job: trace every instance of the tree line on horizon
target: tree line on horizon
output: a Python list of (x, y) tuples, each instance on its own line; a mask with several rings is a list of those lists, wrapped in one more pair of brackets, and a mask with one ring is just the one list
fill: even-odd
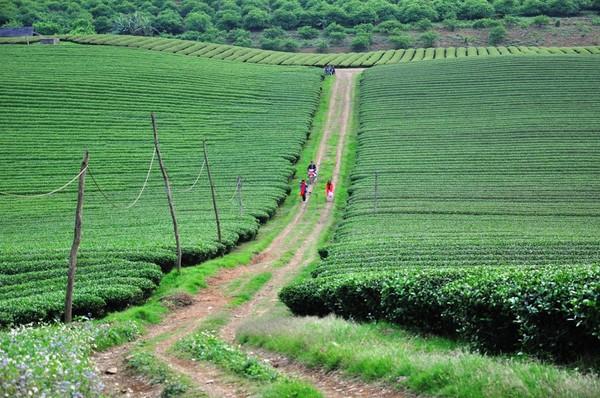
[[(39, 34), (83, 34), (108, 33), (142, 35), (146, 36), (159, 35), (184, 39), (233, 44), (247, 47), (252, 46), (252, 38), (258, 33), (262, 34), (260, 46), (267, 49), (295, 50), (299, 45), (286, 35), (286, 31), (297, 30), (297, 36), (307, 40), (319, 38), (322, 31), (332, 44), (340, 43), (348, 33), (358, 34), (381, 27), (380, 31), (387, 34), (403, 30), (409, 25), (418, 29), (431, 27), (431, 23), (443, 21), (449, 26), (464, 26), (470, 22), (511, 17), (544, 15), (556, 17), (576, 16), (586, 11), (600, 11), (600, 0), (348, 0), (124, 0), (0, 0), (0, 27), (33, 26)], [(327, 46), (327, 42), (316, 46)], [(357, 32), (351, 30), (360, 27)]]

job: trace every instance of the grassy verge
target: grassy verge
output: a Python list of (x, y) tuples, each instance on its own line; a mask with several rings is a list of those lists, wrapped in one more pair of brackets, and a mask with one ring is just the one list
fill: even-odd
[(186, 398), (203, 398), (208, 396), (203, 392), (198, 390), (190, 379), (174, 372), (166, 365), (156, 358), (153, 354), (146, 350), (140, 349), (131, 352), (127, 359), (127, 367), (131, 370), (147, 379), (152, 384), (158, 384), (162, 385), (161, 398), (179, 397)]
[(304, 397), (309, 398), (322, 396), (319, 392), (309, 385), (299, 380), (290, 378), (283, 375), (270, 365), (225, 343), (210, 333), (201, 331), (179, 341), (175, 348), (179, 355), (189, 359), (206, 361), (233, 375), (251, 381), (258, 396), (265, 397)]
[(238, 332), (238, 339), (243, 343), (281, 353), (310, 366), (321, 366), (331, 370), (338, 369), (367, 381), (384, 381), (393, 386), (436, 396), (461, 398), (484, 397), (542, 398), (551, 397), (598, 397), (600, 382), (595, 375), (583, 375), (575, 371), (563, 369), (536, 361), (511, 358), (492, 357), (470, 352), (456, 342), (436, 337), (425, 337), (412, 334), (389, 324), (358, 324), (332, 317), (320, 319), (311, 317), (301, 318), (279, 317), (273, 320), (260, 319), (246, 325)]
[(229, 305), (232, 309), (233, 308), (237, 307), (249, 301), (256, 292), (258, 291), (271, 279), (272, 275), (270, 272), (265, 272), (254, 276), (240, 286), (233, 295), (233, 298)]

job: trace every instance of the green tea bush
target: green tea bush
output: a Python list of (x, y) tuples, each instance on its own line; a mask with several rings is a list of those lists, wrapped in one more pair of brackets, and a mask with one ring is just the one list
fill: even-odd
[(458, 336), (472, 343), (476, 348), (494, 353), (520, 351), (552, 356), (561, 359), (573, 359), (574, 355), (587, 351), (600, 343), (598, 328), (600, 324), (600, 267), (526, 269), (512, 268), (467, 269), (463, 268), (431, 269), (410, 268), (398, 273), (376, 272), (338, 277), (319, 278), (286, 287), (280, 292), (280, 298), (295, 314), (323, 316), (331, 312), (354, 320), (385, 320), (424, 331)]

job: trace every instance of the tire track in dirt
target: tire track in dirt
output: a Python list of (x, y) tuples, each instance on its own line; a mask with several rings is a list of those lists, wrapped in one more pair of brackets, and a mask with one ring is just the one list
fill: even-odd
[[(318, 238), (331, 219), (333, 203), (328, 202), (324, 207), (315, 226), (303, 237), (292, 235), (299, 227), (306, 213), (308, 201), (301, 204), (294, 218), (263, 252), (257, 255), (249, 265), (220, 271), (217, 275), (207, 280), (207, 287), (195, 296), (192, 305), (174, 311), (167, 315), (160, 324), (151, 326), (141, 341), (156, 340), (154, 354), (176, 372), (188, 376), (210, 397), (249, 397), (248, 390), (237, 384), (212, 365), (178, 358), (170, 352), (170, 348), (181, 338), (193, 332), (204, 319), (225, 310), (230, 299), (225, 292), (228, 284), (232, 281), (247, 275), (253, 275), (268, 271), (272, 273), (272, 278), (250, 301), (232, 312), (231, 321), (221, 330), (221, 336), (228, 342), (234, 342), (236, 328), (246, 319), (263, 314), (277, 302), (277, 293), (303, 266), (317, 257)], [(342, 377), (338, 374), (308, 368), (277, 355), (262, 351), (254, 351), (261, 357), (275, 363), (282, 372), (305, 380), (313, 384), (327, 397), (400, 397), (405, 396), (384, 386), (366, 383)], [(315, 161), (318, 166), (324, 161), (328, 147), (328, 142), (335, 130), (340, 131), (336, 147), (336, 160), (332, 179), (335, 185), (339, 180), (341, 163), (352, 112), (353, 79), (362, 69), (338, 70), (330, 101), (325, 128)], [(126, 372), (121, 372), (110, 379), (105, 375), (105, 381), (108, 385), (107, 392), (115, 392), (114, 383), (131, 386), (126, 396), (133, 397), (154, 397), (157, 392), (145, 386), (140, 386), (139, 379), (131, 376)], [(131, 343), (96, 355), (98, 367), (101, 371), (111, 367), (123, 368), (125, 356)], [(298, 239), (299, 244), (292, 258), (284, 267), (274, 270), (273, 265), (289, 248), (289, 239)]]

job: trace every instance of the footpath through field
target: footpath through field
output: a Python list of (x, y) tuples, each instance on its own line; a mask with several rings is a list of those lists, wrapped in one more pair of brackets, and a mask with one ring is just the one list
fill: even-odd
[[(333, 203), (329, 202), (320, 208), (321, 213), (308, 224), (303, 220), (307, 217), (308, 202), (304, 202), (299, 208), (291, 223), (276, 237), (268, 248), (256, 256), (249, 266), (221, 270), (217, 276), (208, 280), (208, 287), (200, 291), (193, 304), (170, 313), (160, 324), (151, 327), (142, 340), (154, 343), (156, 357), (168, 365), (176, 372), (189, 376), (198, 387), (210, 397), (248, 397), (248, 390), (212, 365), (178, 358), (170, 350), (177, 341), (194, 331), (202, 321), (227, 311), (227, 306), (231, 298), (226, 293), (227, 286), (233, 281), (271, 271), (272, 276), (268, 283), (247, 303), (231, 311), (228, 322), (221, 330), (220, 337), (230, 343), (234, 342), (236, 329), (246, 320), (260, 315), (272, 309), (277, 301), (277, 292), (306, 265), (317, 258), (317, 246), (320, 234), (331, 223)], [(329, 149), (335, 152), (335, 164), (332, 176), (334, 185), (339, 181), (342, 157), (351, 120), (353, 84), (361, 69), (338, 69), (332, 92), (325, 127), (315, 160), (318, 167), (322, 164)], [(305, 380), (314, 385), (327, 397), (396, 397), (404, 395), (380, 385), (372, 385), (345, 378), (340, 375), (307, 368), (298, 364), (264, 352), (253, 353), (276, 364), (279, 371)], [(139, 379), (134, 380), (124, 372), (119, 372), (115, 375), (105, 375), (106, 393), (118, 394), (127, 388), (127, 397), (149, 397), (159, 393), (154, 387), (141, 385)], [(113, 367), (121, 368), (128, 348), (121, 346), (95, 356), (96, 365), (100, 372)], [(337, 131), (337, 143), (329, 142)], [(277, 262), (286, 262), (283, 266), (274, 267)], [(335, 149), (327, 146), (335, 144)], [(287, 262), (286, 255), (292, 258)]]

